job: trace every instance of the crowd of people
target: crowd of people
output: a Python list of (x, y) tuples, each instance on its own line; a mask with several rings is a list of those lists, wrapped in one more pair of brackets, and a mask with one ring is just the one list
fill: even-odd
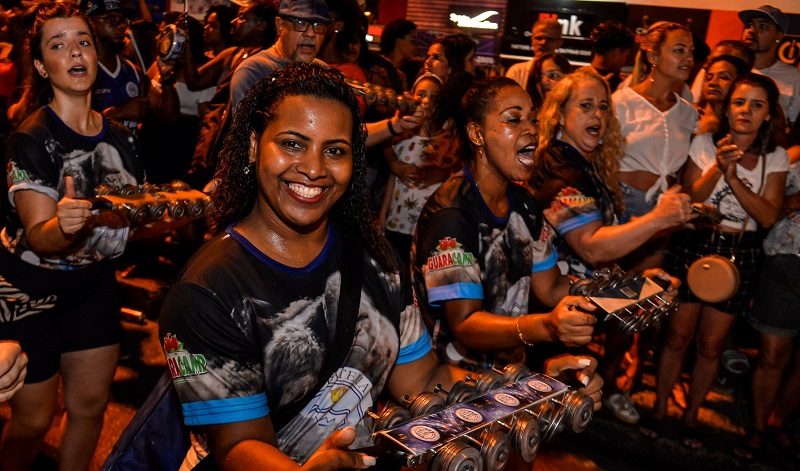
[[(469, 374), (512, 363), (527, 363), (533, 370), (582, 383), (581, 392), (651, 438), (663, 435), (669, 399), (684, 370), (689, 372), (688, 398), (679, 421), (680, 441), (690, 449), (706, 446), (697, 415), (718, 374), (724, 350), (737, 347), (733, 326), (747, 324), (759, 346), (753, 377), (751, 426), (733, 452), (741, 461), (757, 461), (769, 441), (797, 459), (791, 428), (800, 406), (800, 316), (795, 312), (800, 290), (800, 71), (776, 59), (777, 46), (790, 26), (786, 14), (768, 5), (740, 12), (742, 39), (720, 41), (704, 58), (689, 27), (661, 20), (635, 35), (618, 21), (604, 21), (592, 30), (592, 63), (577, 68), (561, 53), (562, 26), (551, 17), (537, 21), (530, 32), (534, 57), (497, 77), (476, 66), (476, 42), (465, 33), (437, 37), (419, 61), (415, 23), (403, 18), (387, 23), (378, 53), (366, 43), (368, 21), (355, 0), (254, 0), (242, 6), (214, 6), (199, 20), (170, 12), (157, 27), (144, 1), (131, 11), (116, 0), (82, 0), (78, 3), (42, 3), (4, 16), (9, 41), (0, 74), (16, 86), (3, 89), (5, 178), (0, 264), (0, 398), (10, 402), (11, 416), (0, 437), (0, 469), (29, 470), (55, 413), (60, 381), (66, 410), (59, 469), (86, 469), (96, 446), (119, 352), (120, 324), (114, 261), (140, 233), (133, 222), (115, 211), (96, 211), (91, 200), (100, 185), (118, 189), (183, 180), (213, 196), (213, 215), (189, 226), (191, 256), (166, 298), (158, 320), (168, 362), (190, 354), (195, 368), (169, 370), (194, 440), (180, 469), (317, 468), (360, 469), (375, 465), (375, 458), (352, 450), (367, 447), (373, 420), (364, 412), (381, 402), (449, 386)], [(571, 280), (614, 265), (663, 281), (668, 298), (680, 301), (677, 311), (642, 335), (625, 335), (610, 322), (598, 330), (595, 304), (570, 293)], [(687, 284), (689, 266), (706, 255), (726, 260), (739, 278), (731, 297), (710, 301)], [(643, 360), (651, 351), (657, 367), (654, 411), (643, 416), (632, 402), (622, 359)], [(381, 101), (357, 92), (356, 81), (394, 91)], [(417, 107), (396, 111), (391, 98), (403, 96)], [(592, 341), (604, 344), (597, 359), (586, 347)], [(632, 73), (621, 72), (636, 51)]]

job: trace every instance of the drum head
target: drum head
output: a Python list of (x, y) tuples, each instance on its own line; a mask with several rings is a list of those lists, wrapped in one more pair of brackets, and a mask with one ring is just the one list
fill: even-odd
[(700, 299), (705, 302), (712, 303), (724, 302), (731, 298), (738, 290), (740, 281), (738, 270), (731, 260), (717, 255), (702, 257), (694, 262), (689, 268), (687, 275), (687, 283), (692, 292)]

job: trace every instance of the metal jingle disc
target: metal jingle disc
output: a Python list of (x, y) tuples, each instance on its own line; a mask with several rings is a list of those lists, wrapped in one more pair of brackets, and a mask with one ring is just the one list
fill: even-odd
[(170, 185), (172, 189), (172, 191), (187, 191), (191, 190), (191, 186), (186, 183), (180, 180), (173, 180)]
[(141, 203), (137, 203), (127, 207), (127, 215), (129, 219), (133, 222), (137, 222), (142, 221), (146, 217), (148, 213), (148, 209), (147, 205)]
[(505, 366), (503, 370), (504, 380), (505, 384), (517, 382), (531, 375), (530, 369), (526, 366), (522, 364), (516, 363), (512, 363)]
[(481, 374), (475, 385), (479, 395), (481, 395), (503, 386), (504, 380), (504, 376), (493, 370), (488, 370)]
[(154, 194), (159, 192), (160, 188), (156, 185), (151, 183), (148, 183), (143, 185), (141, 189), (141, 193), (146, 194)]
[(472, 385), (468, 384), (463, 381), (459, 381), (454, 383), (449, 392), (446, 401), (447, 405), (451, 405), (467, 401), (479, 395), (476, 387)]
[(535, 417), (526, 413), (516, 415), (510, 434), (512, 444), (515, 451), (525, 462), (529, 463), (533, 462), (538, 452), (541, 441), (541, 435), (538, 422)]
[(635, 315), (630, 315), (620, 319), (619, 328), (622, 333), (626, 334), (630, 334), (636, 332), (635, 330), (638, 320)]
[(178, 201), (173, 201), (168, 204), (168, 213), (171, 218), (176, 219), (183, 217), (186, 209), (184, 204)]
[(552, 435), (551, 430), (556, 428), (557, 424), (555, 424), (556, 412), (553, 403), (549, 401), (543, 402), (545, 403), (540, 404), (538, 408), (533, 410), (534, 415), (537, 420), (542, 438), (546, 440)]
[(100, 196), (111, 195), (115, 194), (118, 191), (114, 188), (106, 184), (101, 184), (96, 187), (95, 192), (96, 196)]
[(548, 442), (557, 433), (563, 431), (564, 425), (564, 420), (566, 416), (566, 408), (562, 406), (556, 405), (554, 408), (554, 416), (545, 438)]
[(203, 213), (203, 202), (196, 200), (194, 201), (190, 201), (186, 203), (186, 214), (190, 217), (195, 218), (201, 216)]
[(439, 449), (430, 466), (430, 471), (483, 471), (483, 461), (478, 450), (463, 443), (459, 442), (449, 442)]
[(418, 417), (428, 415), (438, 411), (444, 409), (445, 405), (445, 400), (437, 394), (430, 392), (422, 392), (422, 393), (415, 395), (412, 400), (409, 410), (412, 417)]
[(395, 404), (387, 404), (376, 421), (375, 426), (375, 431), (389, 429), (393, 428), (412, 419), (409, 411)]
[(136, 185), (130, 184), (126, 184), (122, 186), (123, 187), (119, 190), (119, 194), (124, 195), (128, 195), (137, 194), (139, 193), (139, 189)]
[(204, 199), (204, 214), (205, 216), (209, 216), (213, 213), (214, 209), (214, 205), (213, 201), (209, 198), (205, 198), (207, 199)]
[(151, 219), (162, 219), (167, 211), (167, 207), (166, 203), (160, 202), (155, 204), (151, 205), (148, 211), (148, 214)]
[(569, 290), (569, 294), (575, 296), (588, 296), (590, 293), (590, 287), (592, 283), (592, 280), (584, 278), (573, 281), (570, 286)]
[(576, 391), (572, 391), (565, 397), (566, 403), (565, 411), (567, 421), (574, 432), (579, 433), (583, 432), (588, 426), (593, 417), (594, 407), (594, 402), (592, 398)]
[(508, 435), (501, 430), (495, 428), (489, 427), (482, 432), (480, 438), (482, 443), (480, 453), (484, 461), (486, 471), (502, 471), (508, 463), (510, 451)]

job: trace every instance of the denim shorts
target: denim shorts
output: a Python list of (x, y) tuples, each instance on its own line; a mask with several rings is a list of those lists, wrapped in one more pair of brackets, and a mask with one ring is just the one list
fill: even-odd
[(622, 224), (629, 222), (632, 217), (638, 217), (648, 213), (656, 206), (659, 198), (655, 197), (650, 202), (646, 201), (646, 190), (640, 190), (634, 187), (628, 185), (620, 181), (619, 183), (625, 206), (625, 211), (620, 222)]
[(766, 257), (755, 297), (753, 308), (747, 319), (748, 323), (756, 330), (762, 333), (780, 337), (794, 337), (800, 333), (800, 311), (798, 307), (800, 303), (800, 255), (776, 255)]

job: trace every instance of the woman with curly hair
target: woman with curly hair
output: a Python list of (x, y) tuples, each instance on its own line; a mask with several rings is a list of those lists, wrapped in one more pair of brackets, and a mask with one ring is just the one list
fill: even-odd
[[(549, 94), (540, 113), (540, 145), (536, 152), (536, 165), (530, 182), (540, 206), (544, 208), (544, 216), (558, 235), (558, 253), (568, 263), (570, 274), (587, 276), (593, 269), (608, 265), (630, 253), (661, 231), (681, 225), (694, 217), (688, 196), (673, 188), (666, 191), (653, 210), (627, 223), (619, 223), (624, 210), (622, 193), (615, 177), (624, 145), (619, 122), (614, 114), (610, 88), (606, 81), (591, 69), (583, 68), (561, 80)], [(615, 329), (608, 329), (606, 352), (600, 367), (605, 386), (605, 401), (613, 412), (619, 410), (625, 412), (617, 415), (622, 421), (635, 422), (639, 416), (632, 407), (620, 408), (617, 404), (625, 399), (616, 384), (618, 366), (630, 343), (630, 337), (617, 333)]]
[(204, 48), (209, 59), (211, 59), (227, 48), (235, 46), (235, 40), (233, 36), (233, 30), (230, 26), (237, 17), (238, 9), (234, 6), (224, 5), (220, 4), (211, 6), (206, 13), (203, 24), (203, 42)]
[(337, 70), (297, 62), (256, 83), (239, 106), (222, 154), (215, 197), (214, 230), (218, 235), (199, 250), (165, 300), (160, 319), (160, 330), (187, 425), (201, 428), (206, 446), (201, 450), (192, 448), (185, 464), (189, 468), (208, 452), (221, 470), (259, 466), (264, 469), (327, 465), (326, 469), (363, 468), (375, 464), (375, 459), (346, 449), (367, 446), (371, 430), (371, 418), (362, 419), (384, 387), (395, 399), (432, 389), (438, 383), (449, 385), (463, 373), (439, 364), (412, 295), (407, 274), (401, 270), (394, 252), (371, 223), (366, 183), (365, 137), (355, 95)]

